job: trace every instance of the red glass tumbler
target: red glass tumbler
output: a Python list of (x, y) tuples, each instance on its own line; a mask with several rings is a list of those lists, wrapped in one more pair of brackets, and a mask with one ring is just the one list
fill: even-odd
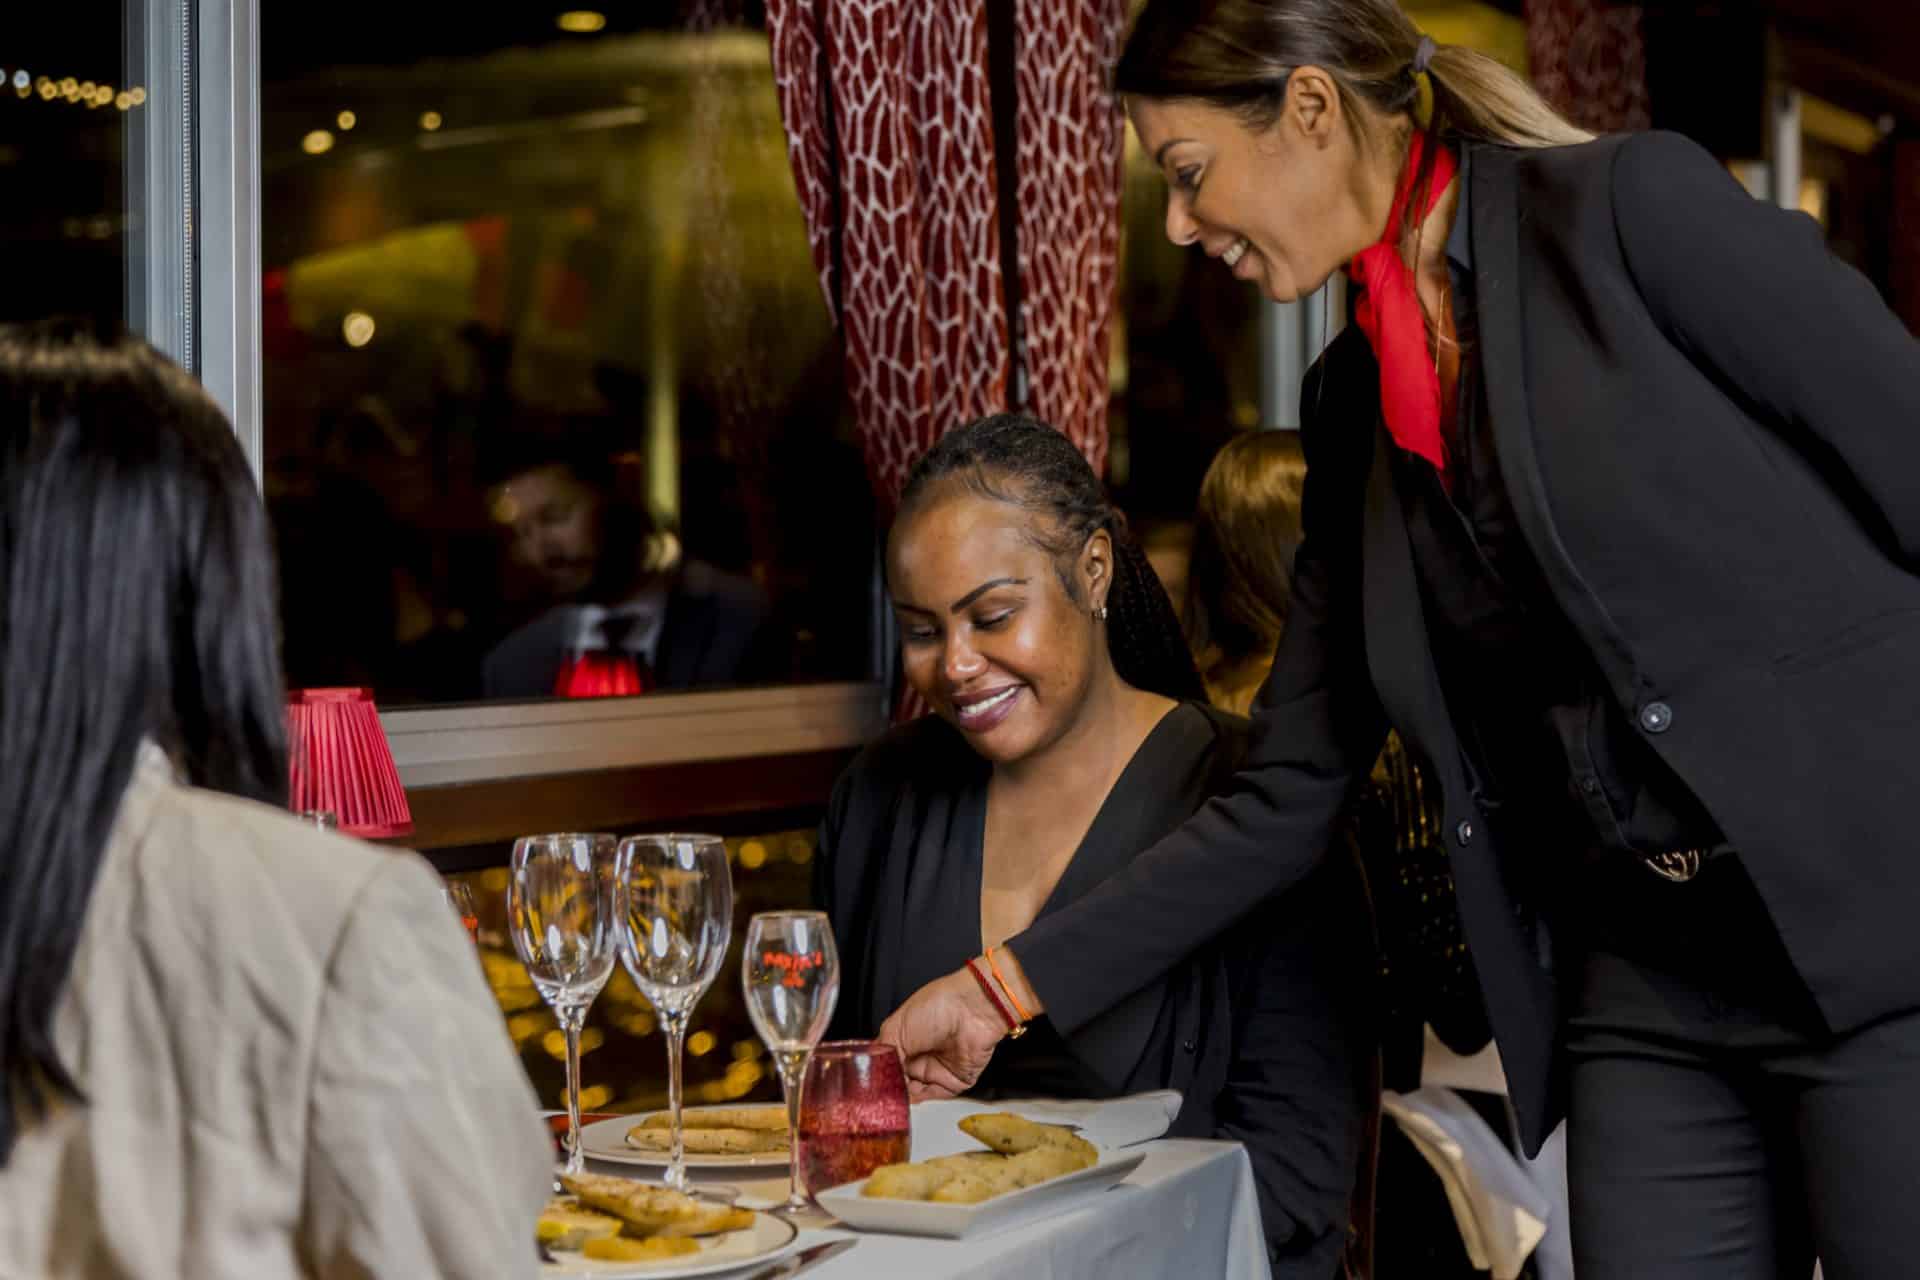
[(909, 1097), (902, 1058), (893, 1046), (871, 1041), (824, 1042), (813, 1049), (803, 1077), (795, 1157), (803, 1186), (810, 1195), (864, 1178), (882, 1165), (907, 1161), (911, 1153)]

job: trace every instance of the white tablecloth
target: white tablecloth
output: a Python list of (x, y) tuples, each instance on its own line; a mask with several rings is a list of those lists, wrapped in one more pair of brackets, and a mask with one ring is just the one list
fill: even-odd
[[(1249, 1160), (1239, 1144), (1165, 1138), (1141, 1145), (1147, 1159), (1124, 1181), (1039, 1222), (957, 1241), (851, 1232), (832, 1224), (804, 1230), (802, 1246), (837, 1238), (857, 1238), (857, 1246), (804, 1273), (803, 1280), (965, 1280), (1012, 1277), (1022, 1280), (1123, 1280), (1130, 1277), (1175, 1277), (1181, 1280), (1267, 1280), (1270, 1276)], [(784, 1198), (784, 1180), (748, 1180), (728, 1178), (749, 1197)], [(591, 1164), (607, 1172), (633, 1174), (633, 1169)]]

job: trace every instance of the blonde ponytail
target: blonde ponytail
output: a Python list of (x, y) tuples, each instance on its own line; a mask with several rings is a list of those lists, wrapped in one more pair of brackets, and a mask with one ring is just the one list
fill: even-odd
[(1485, 142), (1528, 148), (1561, 146), (1590, 141), (1594, 135), (1577, 127), (1556, 112), (1535, 89), (1501, 62), (1465, 46), (1436, 45), (1429, 67), (1434, 124), (1441, 130)]

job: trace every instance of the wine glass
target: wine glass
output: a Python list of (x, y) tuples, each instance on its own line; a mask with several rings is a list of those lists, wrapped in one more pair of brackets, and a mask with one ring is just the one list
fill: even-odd
[(578, 1174), (584, 1165), (580, 1139), (580, 1034), (589, 1008), (609, 979), (618, 949), (623, 907), (622, 885), (616, 874), (616, 838), (600, 833), (564, 833), (523, 837), (513, 847), (508, 890), (508, 917), (514, 945), (537, 990), (553, 1010), (565, 1037), (568, 1128), (567, 1174)]
[(825, 913), (817, 911), (776, 911), (756, 914), (751, 921), (742, 958), (742, 980), (749, 1017), (778, 1065), (789, 1120), (790, 1185), (786, 1211), (803, 1211), (809, 1206), (801, 1185), (798, 1141), (802, 1078), (809, 1051), (822, 1038), (834, 1010), (839, 987), (839, 962), (831, 928)]
[(442, 884), (442, 896), (455, 916), (459, 919), (472, 941), (478, 946), (478, 912), (470, 885), (463, 880), (447, 879)]
[(839, 1041), (817, 1045), (809, 1056), (801, 1089), (802, 1098), (794, 1160), (803, 1184), (811, 1195), (866, 1177), (881, 1166), (911, 1159), (910, 1105), (903, 1059), (896, 1047), (876, 1041)]
[(731, 935), (733, 901), (731, 876), (723, 841), (712, 835), (669, 834), (631, 837), (620, 843), (617, 874), (626, 895), (626, 927), (621, 930), (620, 955), (635, 983), (656, 1010), (668, 1049), (671, 1150), (665, 1183), (684, 1192), (690, 1186), (684, 1162), (682, 1115), (682, 1049), (692, 1010), (713, 981), (725, 957)]

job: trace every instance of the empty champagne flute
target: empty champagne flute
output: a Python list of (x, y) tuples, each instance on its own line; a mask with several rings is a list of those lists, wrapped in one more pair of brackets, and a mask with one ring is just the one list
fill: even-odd
[(742, 958), (742, 980), (748, 1012), (754, 1026), (778, 1065), (789, 1120), (790, 1186), (786, 1211), (804, 1211), (809, 1204), (802, 1188), (799, 1143), (799, 1116), (803, 1074), (811, 1048), (820, 1041), (831, 1019), (839, 988), (839, 965), (832, 931), (825, 913), (816, 911), (776, 911), (756, 914), (751, 920)]
[(672, 834), (631, 837), (620, 843), (617, 873), (626, 897), (626, 927), (621, 930), (620, 953), (632, 979), (656, 1011), (668, 1049), (671, 1150), (665, 1184), (684, 1192), (690, 1187), (684, 1161), (682, 1114), (682, 1050), (692, 1010), (719, 972), (730, 941), (733, 900), (730, 870), (723, 841), (711, 835)]
[(580, 1036), (586, 1014), (611, 975), (618, 948), (624, 911), (615, 837), (597, 833), (563, 833), (520, 838), (513, 848), (508, 891), (508, 920), (515, 947), (537, 990), (553, 1010), (565, 1037), (568, 1128), (567, 1173), (576, 1174), (584, 1167), (580, 1141)]

